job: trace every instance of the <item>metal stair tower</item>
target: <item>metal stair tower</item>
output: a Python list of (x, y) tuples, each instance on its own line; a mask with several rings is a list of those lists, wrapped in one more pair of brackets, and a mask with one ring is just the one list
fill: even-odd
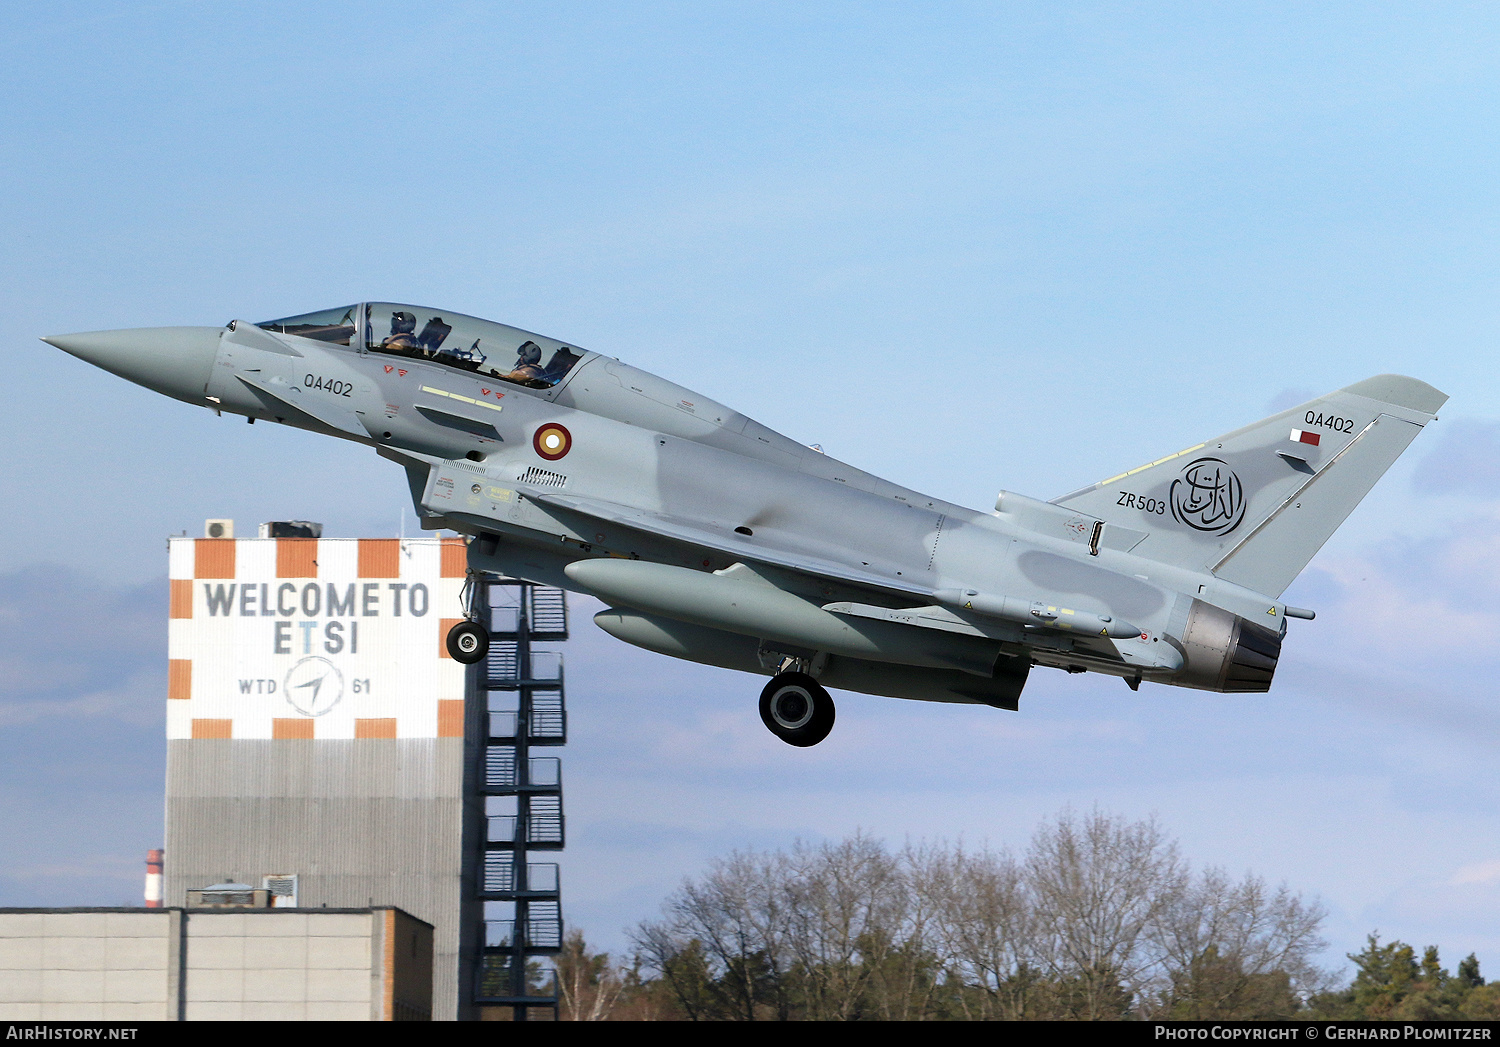
[[(525, 1021), (533, 1010), (549, 1010), (557, 1018), (558, 990), (554, 971), (542, 969), (535, 958), (557, 955), (563, 943), (558, 864), (532, 861), (533, 853), (561, 851), (565, 842), (560, 758), (532, 755), (532, 749), (565, 745), (567, 732), (562, 655), (556, 651), (533, 651), (533, 642), (559, 642), (569, 638), (564, 590), (512, 579), (483, 576), (477, 579), (476, 606), (488, 609), (491, 644), (487, 658), (474, 667), (474, 693), (482, 705), (479, 760), (473, 774), (479, 801), (486, 805), (481, 867), (474, 880), (477, 903), (508, 903), (514, 909), (511, 920), (484, 920), (480, 929), (473, 1003), (480, 1007), (509, 1006), (514, 1020)], [(513, 813), (494, 813), (489, 808), (497, 800), (514, 804)]]

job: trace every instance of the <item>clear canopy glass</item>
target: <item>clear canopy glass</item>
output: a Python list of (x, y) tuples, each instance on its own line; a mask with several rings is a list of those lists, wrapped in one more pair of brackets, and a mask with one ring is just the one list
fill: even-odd
[(357, 345), (361, 336), (366, 351), (425, 360), (533, 389), (547, 389), (557, 385), (585, 355), (585, 351), (537, 334), (479, 318), (417, 306), (392, 303), (371, 303), (330, 309), (259, 323), (263, 329), (341, 345)]
[(256, 325), (266, 330), (349, 346), (354, 335), (358, 306), (348, 306), (314, 312), (261, 323)]
[(365, 341), (368, 351), (427, 360), (531, 388), (545, 389), (557, 385), (585, 354), (583, 350), (523, 330), (461, 314), (443, 313), (429, 308), (391, 303), (370, 303), (365, 306)]

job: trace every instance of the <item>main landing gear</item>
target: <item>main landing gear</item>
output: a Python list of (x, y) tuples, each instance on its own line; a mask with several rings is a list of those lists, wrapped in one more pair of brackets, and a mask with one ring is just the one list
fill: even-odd
[(792, 671), (779, 674), (767, 684), (760, 697), (760, 713), (765, 724), (772, 733), (788, 744), (803, 747), (815, 745), (826, 737), (832, 729), (835, 718), (834, 702), (827, 691), (806, 673)]

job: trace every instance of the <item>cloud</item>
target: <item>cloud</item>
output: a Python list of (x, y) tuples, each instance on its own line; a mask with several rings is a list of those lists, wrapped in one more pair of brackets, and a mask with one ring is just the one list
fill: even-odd
[(0, 575), (0, 726), (52, 718), (72, 719), (106, 717), (142, 724), (159, 721), (164, 697), (166, 653), (166, 580), (125, 587), (60, 566), (38, 565)]
[(1500, 859), (1463, 866), (1455, 873), (1450, 882), (1453, 886), (1476, 885), (1486, 885), (1500, 883)]
[(1408, 759), (1419, 760), (1418, 750), (1427, 745), (1458, 746), (1489, 758), (1500, 750), (1500, 709), (1492, 700), (1494, 677), (1500, 670), (1500, 652), (1493, 641), (1500, 629), (1500, 518), (1488, 512), (1450, 526), (1444, 534), (1395, 539), (1356, 555), (1324, 557), (1297, 582), (1286, 599), (1318, 610), (1315, 623), (1291, 622), (1277, 685), (1366, 717), (1371, 715), (1410, 730)]
[(1413, 476), (1413, 486), (1419, 492), (1465, 495), (1482, 498), (1500, 498), (1500, 422), (1469, 419), (1460, 419), (1444, 425), (1440, 440), (1430, 454), (1420, 461)]
[(1279, 413), (1312, 400), (1320, 395), (1318, 391), (1301, 388), (1288, 387), (1281, 390), (1267, 402), (1264, 409), (1267, 415)]
[[(34, 698), (0, 697), (0, 728), (52, 718), (67, 719), (89, 719), (112, 718), (143, 726), (159, 723), (163, 719), (160, 705), (165, 699), (166, 673), (159, 671), (141, 671), (125, 681), (118, 687), (92, 691), (85, 685), (78, 694), (71, 696), (50, 695)], [(4, 673), (4, 666), (0, 664), (0, 673)]]
[(1495, 667), (1497, 658), (1492, 642), (1500, 629), (1500, 516), (1486, 511), (1455, 524), (1436, 536), (1396, 539), (1358, 555), (1323, 559), (1299, 581), (1287, 598), (1293, 602), (1307, 600), (1320, 611), (1318, 625), (1299, 627), (1337, 636), (1337, 644), (1354, 657), (1374, 665), (1394, 664), (1446, 678), (1454, 667)]

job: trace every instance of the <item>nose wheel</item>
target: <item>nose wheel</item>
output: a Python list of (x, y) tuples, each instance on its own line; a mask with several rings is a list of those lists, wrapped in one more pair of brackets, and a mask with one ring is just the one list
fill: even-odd
[(815, 745), (826, 737), (832, 729), (835, 718), (834, 702), (828, 692), (809, 675), (798, 672), (787, 672), (774, 677), (763, 690), (760, 700), (760, 712), (764, 723), (771, 732), (788, 744), (803, 747)]
[(450, 629), (446, 638), (447, 651), (454, 660), (464, 664), (474, 664), (484, 659), (490, 646), (489, 634), (480, 623), (470, 620), (462, 620)]

